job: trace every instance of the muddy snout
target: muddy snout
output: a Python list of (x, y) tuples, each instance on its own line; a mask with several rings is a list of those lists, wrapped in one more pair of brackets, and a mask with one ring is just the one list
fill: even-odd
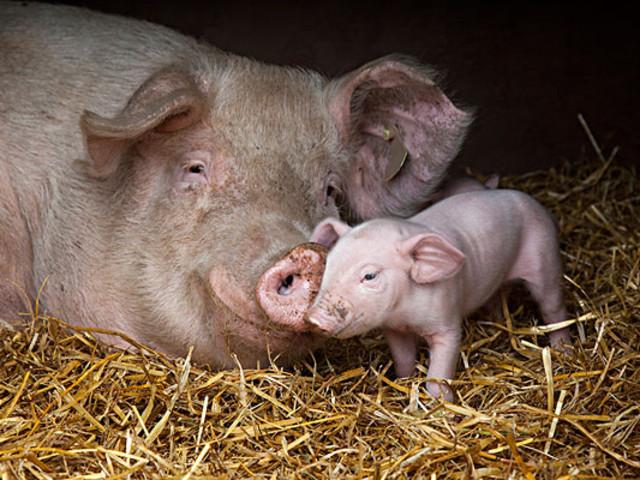
[(327, 318), (326, 311), (317, 305), (313, 305), (304, 317), (304, 321), (310, 331), (326, 336), (331, 336), (334, 329), (334, 322)]
[(353, 306), (343, 298), (326, 295), (321, 295), (309, 309), (304, 319), (311, 331), (327, 336), (335, 336), (339, 337), (352, 321)]
[(258, 281), (256, 289), (257, 302), (272, 322), (282, 325), (294, 331), (306, 331), (310, 330), (304, 319), (309, 307), (313, 302), (319, 290), (325, 265), (327, 253), (326, 247), (315, 243), (304, 243), (295, 247), (264, 272)]

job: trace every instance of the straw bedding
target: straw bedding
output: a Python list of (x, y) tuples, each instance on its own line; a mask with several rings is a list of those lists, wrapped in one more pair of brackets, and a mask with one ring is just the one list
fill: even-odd
[(459, 374), (454, 382), (457, 404), (443, 404), (427, 396), (424, 382), (429, 351), (421, 348), (419, 373), (415, 378), (391, 380), (390, 353), (379, 333), (345, 342), (334, 341), (288, 371), (275, 367), (217, 372), (198, 367), (186, 359), (171, 360), (148, 350), (136, 353), (109, 350), (95, 343), (90, 333), (67, 328), (57, 320), (34, 311), (30, 328), (19, 332), (2, 331), (0, 353), (0, 478), (370, 478), (472, 478), (640, 478), (640, 219), (640, 193), (636, 172), (616, 162), (615, 151), (605, 156), (591, 138), (590, 159), (547, 171), (502, 179), (502, 186), (518, 188), (535, 196), (554, 213), (560, 225), (568, 311), (575, 339), (574, 353), (567, 355), (545, 348), (547, 341), (535, 305), (519, 289), (502, 295), (500, 308), (479, 311), (467, 320)]

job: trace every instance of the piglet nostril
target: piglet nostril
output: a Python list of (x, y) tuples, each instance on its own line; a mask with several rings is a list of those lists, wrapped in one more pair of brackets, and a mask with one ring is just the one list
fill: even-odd
[(281, 282), (278, 288), (278, 294), (284, 296), (290, 295), (292, 293), (294, 280), (294, 274), (290, 274), (284, 278)]

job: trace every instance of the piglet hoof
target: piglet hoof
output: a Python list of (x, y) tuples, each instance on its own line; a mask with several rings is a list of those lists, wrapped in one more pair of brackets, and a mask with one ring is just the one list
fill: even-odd
[(413, 366), (409, 367), (405, 367), (404, 370), (396, 365), (394, 365), (394, 368), (389, 369), (385, 374), (386, 377), (391, 380), (394, 381), (411, 377), (413, 377), (415, 373), (415, 369)]
[(2, 319), (0, 319), (0, 331), (4, 331), (15, 332), (16, 330), (15, 326), (11, 323)]
[(399, 377), (395, 371), (396, 370), (391, 369), (385, 373), (385, 375), (389, 380), (394, 381), (398, 379)]
[(406, 378), (414, 376), (416, 370), (412, 361), (412, 365), (399, 365), (397, 364), (394, 366), (395, 378)]
[(448, 402), (454, 402), (454, 395), (452, 390), (450, 386), (445, 383), (445, 380), (441, 380), (437, 382), (435, 381), (427, 381), (427, 390), (432, 397), (439, 400), (444, 400)]
[(571, 335), (568, 328), (563, 328), (563, 329), (555, 331), (549, 333), (551, 347), (558, 351), (563, 353), (567, 355), (571, 355), (573, 353), (574, 349), (571, 339)]

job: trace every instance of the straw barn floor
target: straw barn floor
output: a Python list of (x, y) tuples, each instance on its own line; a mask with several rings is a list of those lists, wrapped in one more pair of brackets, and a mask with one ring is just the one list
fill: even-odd
[(575, 352), (568, 356), (549, 349), (535, 306), (519, 289), (502, 296), (502, 312), (481, 311), (467, 319), (460, 370), (454, 383), (457, 404), (443, 404), (427, 396), (424, 383), (429, 352), (423, 346), (419, 376), (391, 381), (389, 352), (380, 334), (344, 342), (335, 341), (289, 370), (274, 368), (213, 372), (190, 363), (189, 359), (170, 360), (150, 351), (135, 354), (109, 350), (95, 343), (89, 333), (66, 329), (57, 320), (41, 315), (23, 332), (2, 331), (0, 357), (0, 479), (27, 478), (267, 478), (393, 479), (398, 478), (479, 479), (640, 478), (640, 192), (636, 172), (594, 150), (591, 160), (544, 172), (502, 179), (502, 187), (516, 187), (535, 196), (554, 213), (560, 224), (569, 316), (575, 338)]

